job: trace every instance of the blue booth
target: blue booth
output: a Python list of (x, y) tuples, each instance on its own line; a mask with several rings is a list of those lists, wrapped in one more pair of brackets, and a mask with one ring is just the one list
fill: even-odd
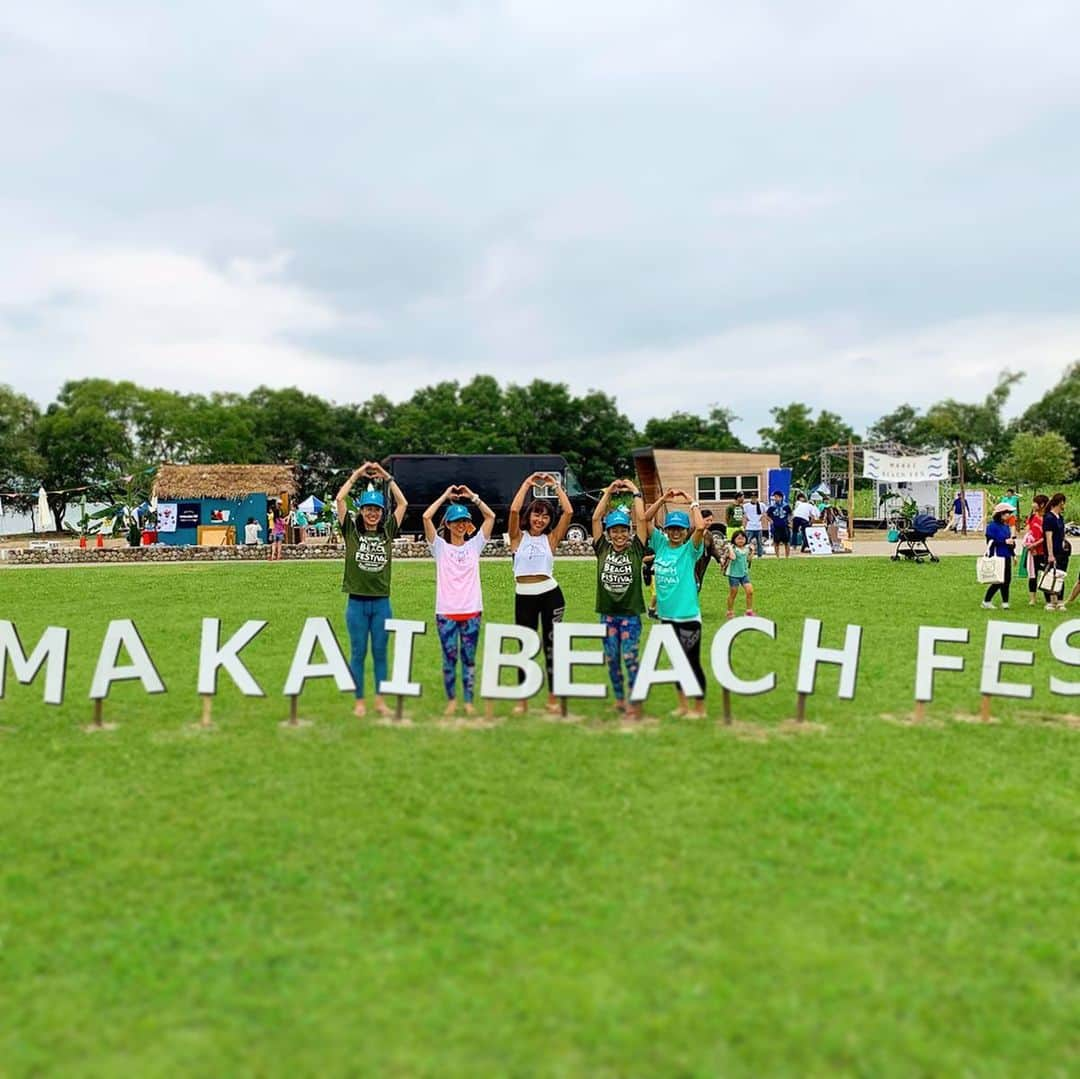
[(261, 525), (260, 542), (266, 543), (268, 535), (268, 510), (271, 501), (281, 501), (287, 511), (297, 496), (296, 467), (291, 465), (188, 465), (164, 464), (159, 467), (152, 492), (157, 501), (157, 541), (169, 545), (222, 545), (244, 543), (244, 527), (251, 517)]

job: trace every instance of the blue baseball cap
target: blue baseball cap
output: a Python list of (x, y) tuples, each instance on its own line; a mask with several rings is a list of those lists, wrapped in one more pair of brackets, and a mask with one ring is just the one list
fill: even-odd
[(445, 517), (445, 522), (448, 524), (461, 520), (470, 520), (471, 516), (470, 512), (466, 506), (459, 504), (452, 504), (447, 511)]
[(680, 527), (686, 529), (690, 529), (690, 519), (688, 513), (678, 510), (667, 513), (665, 521), (664, 528)]
[(361, 508), (371, 505), (385, 510), (385, 498), (381, 492), (373, 490), (369, 490), (362, 493), (359, 502)]
[(630, 516), (626, 510), (622, 508), (618, 508), (609, 512), (605, 517), (603, 522), (605, 528), (609, 528), (619, 526), (630, 527), (631, 523)]

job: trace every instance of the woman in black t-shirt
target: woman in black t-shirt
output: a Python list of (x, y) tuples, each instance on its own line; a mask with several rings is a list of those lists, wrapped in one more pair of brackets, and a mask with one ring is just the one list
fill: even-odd
[[(1066, 544), (1063, 517), (1063, 510), (1066, 499), (1065, 493), (1058, 492), (1051, 497), (1043, 522), (1043, 532), (1046, 548), (1047, 568), (1067, 571), (1069, 556), (1069, 550)], [(1063, 582), (1052, 591), (1043, 589), (1047, 600), (1046, 609), (1050, 610), (1065, 611), (1065, 605), (1062, 599), (1064, 586)]]

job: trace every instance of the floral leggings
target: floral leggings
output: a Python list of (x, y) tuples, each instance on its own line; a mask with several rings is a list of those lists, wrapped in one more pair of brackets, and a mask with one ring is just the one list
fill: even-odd
[(476, 656), (480, 631), (481, 615), (462, 621), (436, 614), (436, 623), (443, 654), (442, 666), (445, 690), (448, 699), (453, 700), (456, 696), (457, 666), (459, 655), (461, 660), (463, 700), (467, 703), (472, 703), (474, 695)]
[(613, 689), (616, 700), (624, 701), (625, 695), (622, 667), (624, 663), (629, 686), (632, 690), (639, 668), (639, 653), (642, 624), (640, 616), (600, 615), (601, 623), (606, 626), (607, 632), (604, 642), (604, 652)]

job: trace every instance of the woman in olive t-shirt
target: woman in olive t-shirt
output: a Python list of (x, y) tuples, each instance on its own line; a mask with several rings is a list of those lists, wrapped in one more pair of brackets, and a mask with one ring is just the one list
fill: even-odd
[[(407, 507), (405, 496), (387, 471), (376, 462), (365, 462), (354, 471), (337, 494), (336, 506), (345, 544), (345, 563), (342, 590), (347, 593), (346, 622), (351, 644), (350, 668), (355, 682), (355, 716), (365, 716), (365, 662), (370, 638), (375, 680), (374, 706), (379, 715), (389, 715), (390, 711), (379, 691), (379, 686), (387, 678), (387, 659), (389, 636), (385, 623), (392, 615), (389, 598), (392, 566), (393, 542)], [(381, 491), (367, 489), (360, 495), (358, 512), (353, 516), (348, 513), (347, 496), (357, 480), (364, 477), (384, 482), (394, 499), (394, 512), (387, 514), (385, 497)]]
[[(628, 699), (638, 672), (641, 631), (641, 616), (645, 609), (643, 593), (642, 569), (647, 531), (639, 501), (643, 496), (630, 479), (616, 479), (605, 489), (593, 515), (592, 524), (593, 545), (597, 558), (596, 610), (606, 628), (604, 651), (615, 700), (615, 707), (629, 718), (638, 718), (640, 710)], [(611, 498), (621, 492), (630, 496), (629, 506), (611, 509)], [(623, 665), (626, 671), (626, 681), (624, 686)]]

